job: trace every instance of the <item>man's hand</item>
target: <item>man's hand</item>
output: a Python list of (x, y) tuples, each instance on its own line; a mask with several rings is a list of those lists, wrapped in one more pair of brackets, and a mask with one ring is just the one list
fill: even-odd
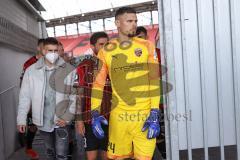
[(104, 132), (102, 128), (101, 123), (105, 125), (108, 125), (108, 123), (104, 116), (101, 116), (97, 110), (93, 110), (92, 113), (92, 129), (95, 136), (99, 139), (103, 139), (104, 137)]
[(82, 136), (86, 135), (85, 134), (85, 126), (83, 121), (76, 121), (75, 125), (76, 125), (77, 132)]
[(59, 119), (58, 121), (57, 119), (56, 125), (61, 127), (65, 127), (67, 123), (65, 120)]
[(34, 125), (32, 126), (28, 126), (29, 131), (32, 132), (36, 132), (37, 131), (37, 127)]
[(159, 113), (159, 109), (151, 109), (150, 114), (147, 120), (146, 120), (142, 129), (142, 132), (146, 131), (148, 128), (148, 132), (147, 137), (149, 139), (155, 138), (160, 134), (160, 130), (159, 115), (160, 117)]
[(20, 133), (25, 133), (26, 131), (26, 125), (18, 125), (17, 128)]

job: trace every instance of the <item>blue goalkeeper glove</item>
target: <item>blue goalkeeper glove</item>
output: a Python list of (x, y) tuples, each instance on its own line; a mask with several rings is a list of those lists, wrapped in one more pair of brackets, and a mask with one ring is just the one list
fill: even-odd
[(160, 127), (159, 118), (160, 114), (159, 113), (159, 109), (151, 109), (150, 114), (146, 121), (145, 121), (144, 125), (142, 129), (142, 132), (146, 131), (148, 128), (148, 132), (147, 137), (149, 139), (156, 138), (160, 133)]
[(95, 136), (99, 139), (103, 139), (104, 137), (104, 132), (102, 128), (101, 123), (105, 125), (108, 125), (108, 123), (104, 116), (101, 116), (97, 110), (93, 110), (92, 113), (92, 129)]

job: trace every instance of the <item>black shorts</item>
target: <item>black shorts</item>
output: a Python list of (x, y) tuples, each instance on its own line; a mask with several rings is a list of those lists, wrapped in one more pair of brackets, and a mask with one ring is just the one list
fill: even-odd
[(104, 129), (105, 137), (102, 139), (97, 139), (93, 133), (92, 129), (92, 125), (90, 124), (86, 124), (85, 122), (85, 133), (86, 143), (85, 150), (88, 151), (98, 150), (107, 151), (108, 141), (108, 126), (104, 125), (102, 125), (103, 131)]

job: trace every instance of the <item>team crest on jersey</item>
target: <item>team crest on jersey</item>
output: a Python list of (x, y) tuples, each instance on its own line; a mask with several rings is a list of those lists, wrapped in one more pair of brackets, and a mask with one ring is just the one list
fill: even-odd
[(135, 51), (134, 51), (136, 56), (139, 57), (142, 55), (142, 49), (140, 48), (136, 48)]

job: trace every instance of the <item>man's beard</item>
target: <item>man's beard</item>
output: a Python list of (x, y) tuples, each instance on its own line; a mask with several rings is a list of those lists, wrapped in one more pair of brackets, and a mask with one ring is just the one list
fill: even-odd
[(130, 38), (134, 37), (136, 35), (132, 33), (129, 33), (128, 36)]

